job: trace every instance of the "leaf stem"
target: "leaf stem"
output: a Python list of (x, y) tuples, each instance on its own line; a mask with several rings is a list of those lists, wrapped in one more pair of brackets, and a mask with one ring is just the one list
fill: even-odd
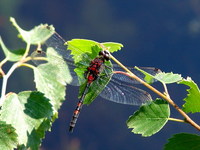
[(127, 72), (130, 74), (130, 77), (138, 81), (145, 86), (158, 95), (162, 98), (164, 99), (170, 104), (185, 118), (185, 122), (187, 122), (197, 129), (198, 130), (200, 131), (200, 126), (191, 119), (181, 108), (179, 108), (177, 104), (175, 104), (173, 100), (153, 87), (144, 81), (142, 80), (134, 74), (120, 62), (110, 54), (110, 58), (114, 61), (120, 66)]
[(186, 121), (184, 120), (173, 118), (168, 118), (168, 120), (179, 122), (183, 122), (186, 123)]
[(165, 83), (161, 82), (163, 85), (165, 93), (168, 98), (170, 98), (170, 95), (169, 95), (167, 87)]
[(4, 71), (2, 69), (3, 63), (4, 65), (7, 61), (8, 60), (7, 57), (1, 61), (0, 64), (0, 73), (3, 77), (5, 75)]
[(24, 60), (27, 56), (29, 52), (30, 48), (30, 43), (28, 41), (25, 52), (21, 60)]
[(32, 65), (27, 63), (23, 63), (19, 65), (21, 66), (25, 66), (30, 68), (33, 69), (36, 67)]

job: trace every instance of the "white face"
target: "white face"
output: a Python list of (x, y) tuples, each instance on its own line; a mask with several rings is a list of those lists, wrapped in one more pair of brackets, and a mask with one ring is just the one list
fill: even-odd
[(106, 57), (106, 60), (108, 60), (110, 56), (110, 52), (108, 50), (104, 50), (103, 52), (102, 50), (102, 55), (103, 55), (105, 59)]

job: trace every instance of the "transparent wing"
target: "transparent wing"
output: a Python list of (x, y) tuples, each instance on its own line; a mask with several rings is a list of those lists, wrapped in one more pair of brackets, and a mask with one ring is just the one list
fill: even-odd
[(67, 50), (67, 46), (65, 45), (64, 45), (66, 41), (57, 33), (55, 32), (50, 38), (45, 41), (45, 45), (46, 43), (47, 47), (51, 47), (55, 49), (59, 55), (60, 55), (64, 58), (71, 63), (73, 63), (74, 62), (72, 57), (71, 52), (70, 50)]
[(132, 105), (141, 105), (146, 103), (152, 100), (150, 94), (143, 90), (129, 85), (123, 84), (119, 82), (115, 81), (112, 79), (111, 79), (107, 86), (104, 89), (100, 94), (101, 97), (108, 100), (118, 103)]
[[(95, 83), (96, 85), (95, 91), (98, 91), (99, 88), (104, 88), (100, 94), (99, 95), (103, 98), (109, 100), (113, 102), (124, 104), (133, 105), (141, 105), (147, 103), (152, 100), (150, 94), (143, 90), (132, 86), (134, 84), (139, 84), (139, 82), (131, 79), (131, 78), (122, 74), (118, 74), (118, 76), (114, 76), (117, 75), (112, 73), (112, 68), (108, 67), (105, 66), (103, 72), (104, 75), (99, 77)], [(104, 87), (100, 84), (105, 78), (111, 78), (111, 79), (108, 84)], [(128, 68), (139, 76), (143, 79), (144, 77), (144, 75), (138, 71), (132, 68)], [(152, 71), (151, 74), (154, 74), (158, 72), (153, 69), (154, 68), (145, 68), (148, 72)], [(114, 65), (114, 69), (116, 69), (122, 71), (121, 67)]]
[[(70, 71), (73, 78), (71, 85), (79, 86), (79, 83), (78, 78), (74, 70), (76, 67), (74, 63), (74, 60), (72, 55), (71, 54), (71, 50), (67, 50), (67, 46), (65, 45), (64, 45), (66, 41), (57, 33), (56, 32), (48, 39), (47, 39), (45, 43), (47, 47), (51, 47), (55, 49), (58, 54), (64, 58), (68, 66)], [(77, 65), (82, 68), (87, 68), (89, 65), (91, 61), (91, 58), (85, 53), (79, 49), (74, 48), (75, 51), (81, 52), (81, 55), (77, 57), (81, 57), (81, 60), (84, 60), (82, 61), (80, 61)]]
[[(112, 78), (115, 80), (120, 81), (118, 82), (122, 81), (125, 82), (130, 85), (131, 84), (139, 84), (141, 83), (125, 75), (124, 75), (118, 73), (114, 73)], [(153, 67), (138, 67), (141, 69), (152, 75), (156, 75), (157, 73), (161, 72), (161, 70)], [(132, 67), (127, 67), (128, 69), (141, 79), (144, 80), (145, 76), (144, 74)], [(121, 71), (125, 72), (124, 71), (121, 67), (116, 64), (113, 64), (113, 70), (116, 71)], [(153, 80), (154, 83), (157, 80)]]
[[(68, 84), (75, 86), (79, 86), (79, 83), (78, 78), (75, 72), (74, 71), (75, 67), (74, 62), (72, 56), (73, 55), (70, 55), (71, 50), (67, 50), (67, 46), (63, 44), (65, 43), (65, 41), (60, 35), (55, 32), (50, 38), (45, 41), (45, 45), (48, 47), (52, 47), (56, 52), (58, 54), (49, 56), (52, 57), (56, 58), (55, 59), (54, 63), (61, 66), (63, 62), (62, 60), (64, 59), (66, 61), (63, 63), (67, 63), (68, 67), (70, 71), (70, 73), (73, 79), (71, 83)], [(46, 57), (47, 54), (48, 56), (48, 48), (46, 52), (42, 51), (35, 51), (32, 53), (32, 57)], [(33, 62), (37, 65), (44, 63), (44, 61), (33, 60)], [(59, 58), (60, 57), (62, 58)]]

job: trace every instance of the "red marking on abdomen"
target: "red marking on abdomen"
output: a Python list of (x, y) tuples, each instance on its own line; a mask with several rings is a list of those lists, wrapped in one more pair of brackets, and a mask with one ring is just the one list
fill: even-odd
[(76, 110), (74, 112), (75, 115), (79, 114), (79, 112), (80, 111)]

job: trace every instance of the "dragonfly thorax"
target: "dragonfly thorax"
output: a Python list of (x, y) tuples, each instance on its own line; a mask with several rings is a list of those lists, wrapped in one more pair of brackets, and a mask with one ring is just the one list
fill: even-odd
[(90, 83), (97, 79), (99, 75), (103, 69), (102, 66), (103, 68), (104, 58), (102, 57), (98, 57), (96, 58), (92, 61), (91, 61), (90, 65), (87, 69), (87, 77), (88, 83)]

